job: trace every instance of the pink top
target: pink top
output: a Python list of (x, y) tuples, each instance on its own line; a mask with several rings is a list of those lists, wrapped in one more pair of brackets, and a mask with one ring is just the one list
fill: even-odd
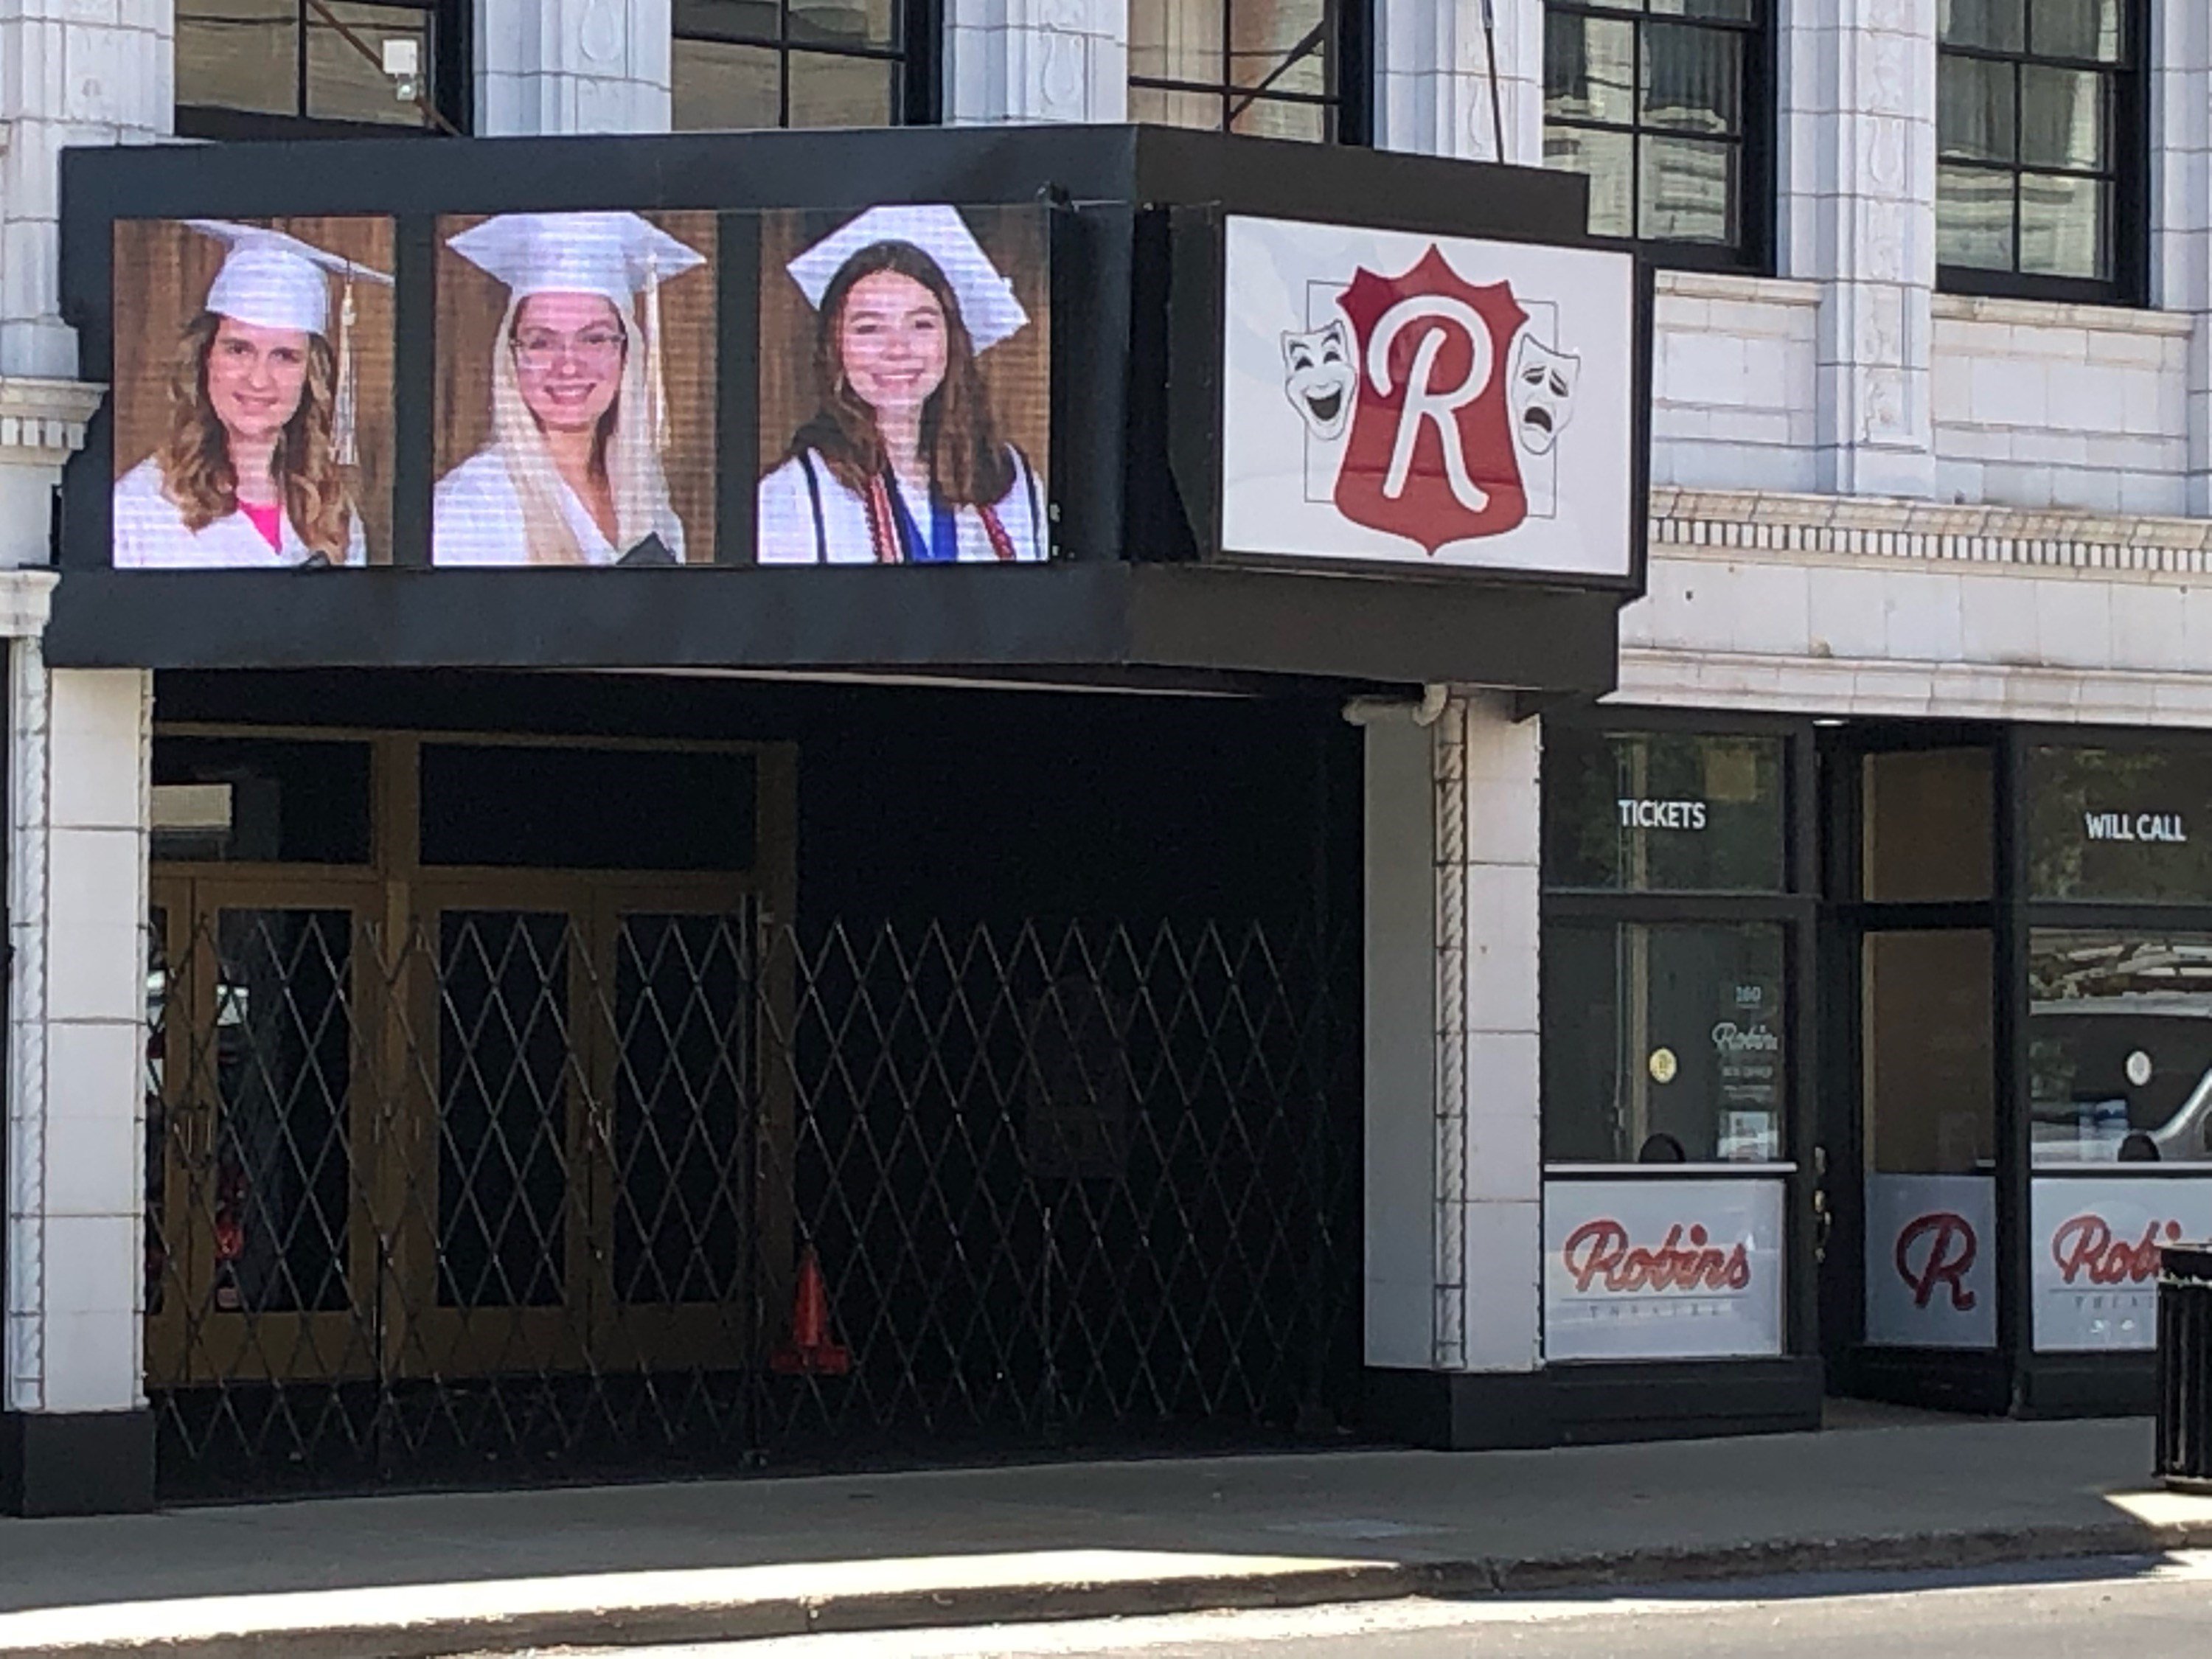
[(273, 502), (264, 506), (241, 501), (238, 506), (273, 550), (278, 550), (282, 545), (283, 509), (282, 502)]

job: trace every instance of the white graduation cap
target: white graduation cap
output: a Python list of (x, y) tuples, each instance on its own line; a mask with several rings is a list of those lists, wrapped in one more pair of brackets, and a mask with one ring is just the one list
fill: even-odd
[(511, 289), (517, 301), (538, 294), (558, 292), (597, 295), (627, 310), (635, 298), (704, 263), (703, 256), (633, 211), (584, 211), (564, 213), (514, 213), (497, 216), (448, 239), (449, 246)]
[(344, 283), (363, 279), (389, 285), (393, 279), (388, 274), (272, 228), (220, 220), (192, 219), (185, 222), (191, 228), (227, 245), (228, 252), (206, 295), (206, 309), (251, 325), (299, 331), (329, 338), (330, 284), (334, 276)]
[(634, 299), (643, 300), (647, 411), (652, 441), (657, 452), (665, 428), (667, 410), (659, 311), (659, 285), (705, 263), (703, 255), (634, 212), (618, 210), (500, 214), (447, 240), (449, 246), (509, 289), (516, 303), (541, 293), (574, 293), (599, 295), (629, 315)]
[(336, 340), (337, 370), (332, 415), (332, 441), (335, 458), (341, 465), (357, 464), (357, 368), (350, 343), (356, 314), (352, 287), (356, 279), (391, 285), (391, 275), (273, 228), (222, 220), (191, 219), (185, 222), (191, 228), (225, 244), (228, 250), (204, 302), (207, 310), (249, 325), (301, 331), (330, 339), (330, 286), (334, 278), (340, 285), (339, 327)]
[(975, 350), (981, 353), (1018, 331), (1029, 320), (1007, 278), (993, 264), (957, 210), (948, 204), (881, 205), (869, 209), (789, 262), (787, 271), (817, 311), (837, 272), (852, 256), (878, 243), (903, 242), (927, 254), (941, 270), (957, 299), (962, 317)]

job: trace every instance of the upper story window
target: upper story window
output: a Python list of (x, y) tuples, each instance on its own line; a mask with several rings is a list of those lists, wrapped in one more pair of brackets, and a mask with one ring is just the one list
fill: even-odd
[(674, 10), (672, 124), (678, 130), (886, 125), (932, 119), (934, 111), (933, 64), (926, 46), (934, 33), (933, 14), (909, 15), (918, 0), (677, 0)]
[(173, 52), (177, 131), (183, 136), (219, 139), (339, 136), (405, 130), (454, 131), (465, 125), (467, 8), (460, 0), (176, 0)]
[(2147, 144), (2137, 70), (2145, 22), (2137, 0), (1939, 0), (1938, 257), (1942, 287), (1969, 291), (2033, 294), (2086, 300), (2130, 298), (2141, 286), (2139, 196), (2147, 171)]
[(1353, 64), (1363, 60), (1365, 0), (1130, 0), (1128, 15), (1129, 114), (1133, 120), (1270, 137), (1328, 142), (1359, 142), (1364, 139), (1364, 100), (1356, 96), (1361, 75)]
[(1593, 234), (1643, 243), (1668, 263), (1753, 266), (1765, 258), (1772, 124), (1766, 29), (1769, 0), (1549, 0), (1546, 7), (1546, 162), (1590, 179), (1589, 228)]

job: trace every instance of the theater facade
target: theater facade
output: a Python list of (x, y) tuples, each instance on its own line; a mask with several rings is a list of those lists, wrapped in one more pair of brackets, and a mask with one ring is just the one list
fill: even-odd
[(489, 141), (392, 142), (71, 152), (64, 167), (64, 306), (104, 396), (64, 476), (44, 631), (15, 641), (17, 901), (11, 1212), (9, 1502), (49, 1514), (189, 1497), (1172, 1446), (1251, 1446), (1431, 1431), (1455, 1372), (1542, 1370), (1534, 957), (1540, 715), (1611, 688), (1618, 610), (1642, 584), (1649, 291), (1631, 257), (1587, 242), (1581, 183), (1526, 170), (1146, 128), (1065, 128)]

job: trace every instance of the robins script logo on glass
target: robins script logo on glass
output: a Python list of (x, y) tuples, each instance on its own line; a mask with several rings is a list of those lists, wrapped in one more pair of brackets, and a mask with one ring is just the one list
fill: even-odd
[(1966, 1218), (1952, 1212), (1933, 1212), (1918, 1217), (1900, 1231), (1894, 1245), (1893, 1260), (1897, 1273), (1911, 1291), (1915, 1309), (1928, 1309), (1939, 1287), (1948, 1291), (1949, 1307), (1955, 1312), (1972, 1311), (1978, 1298), (1965, 1282), (1978, 1255), (1978, 1243), (1975, 1229)]
[[(1508, 282), (1469, 283), (1433, 245), (1408, 270), (1390, 278), (1360, 267), (1334, 301), (1352, 332), (1347, 362), (1332, 349), (1343, 345), (1342, 325), (1284, 337), (1287, 393), (1316, 440), (1341, 446), (1331, 497), (1337, 510), (1354, 523), (1416, 543), (1431, 556), (1448, 544), (1510, 532), (1531, 515), (1523, 458), (1552, 457), (1571, 418), (1581, 360), (1536, 335), (1531, 314)], [(1346, 437), (1342, 397), (1350, 392), (1349, 434)]]

